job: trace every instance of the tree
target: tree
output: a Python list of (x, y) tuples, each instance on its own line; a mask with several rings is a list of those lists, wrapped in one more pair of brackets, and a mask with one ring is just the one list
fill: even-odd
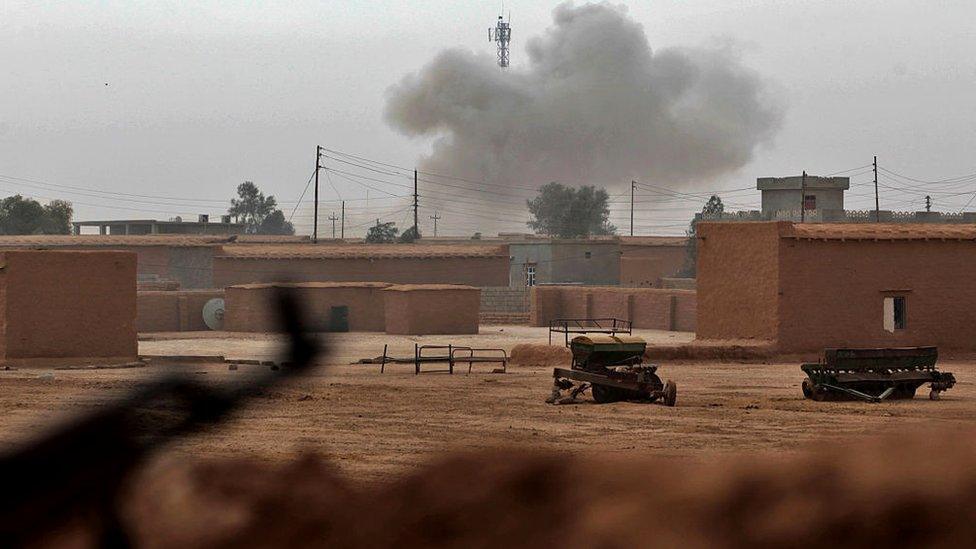
[(562, 238), (572, 238), (615, 234), (617, 228), (609, 223), (609, 196), (605, 189), (597, 189), (593, 186), (583, 186), (577, 189), (553, 182), (540, 187), (538, 196), (526, 203), (533, 218), (527, 225), (537, 233)]
[(231, 199), (231, 206), (227, 212), (238, 222), (245, 224), (245, 232), (251, 234), (258, 233), (265, 219), (276, 211), (277, 203), (273, 195), (265, 196), (252, 181), (245, 181), (237, 187), (238, 198)]
[(12, 235), (47, 234), (70, 234), (73, 209), (71, 203), (61, 200), (54, 200), (43, 206), (35, 200), (18, 195), (14, 195), (3, 199), (0, 203), (0, 233)]
[(365, 243), (390, 243), (395, 242), (399, 231), (396, 227), (394, 222), (379, 223), (377, 219), (377, 224), (369, 229), (365, 238)]
[(412, 226), (403, 232), (399, 237), (398, 242), (403, 243), (411, 243), (420, 238), (420, 234), (417, 230), (416, 226)]
[(73, 207), (71, 203), (63, 200), (53, 200), (44, 206), (45, 217), (43, 230), (45, 234), (71, 234), (72, 229), (71, 222), (73, 215)]
[[(685, 265), (679, 274), (684, 277), (693, 278), (696, 276), (697, 252), (697, 228), (698, 216), (689, 223), (689, 228), (686, 232), (688, 239), (686, 246), (686, 254)], [(712, 195), (702, 208), (701, 213), (703, 218), (711, 215), (722, 214), (724, 211), (724, 205), (720, 197), (716, 195)]]
[(257, 232), (258, 234), (269, 235), (294, 235), (294, 228), (292, 224), (286, 220), (282, 211), (277, 209), (264, 218)]

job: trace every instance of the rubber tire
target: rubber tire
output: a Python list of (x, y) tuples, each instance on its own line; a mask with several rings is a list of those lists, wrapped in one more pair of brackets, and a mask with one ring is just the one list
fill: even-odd
[(676, 385), (672, 380), (668, 380), (665, 385), (663, 390), (664, 392), (663, 403), (667, 406), (671, 407), (675, 406), (677, 395), (677, 389)]
[(809, 399), (813, 399), (814, 390), (813, 389), (813, 385), (809, 378), (803, 380), (801, 387), (802, 392), (805, 398)]
[(623, 399), (622, 392), (614, 387), (605, 386), (597, 384), (591, 384), (591, 393), (595, 402), (601, 404), (611, 403), (619, 401)]
[(933, 389), (932, 388), (929, 395), (929, 399), (934, 401), (940, 399), (940, 392)]
[(828, 392), (808, 380), (804, 380), (804, 395), (810, 399), (819, 402), (823, 402), (828, 400)]

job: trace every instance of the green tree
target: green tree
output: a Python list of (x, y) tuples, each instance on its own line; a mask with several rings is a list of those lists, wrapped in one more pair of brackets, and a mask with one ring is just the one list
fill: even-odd
[(553, 182), (540, 187), (538, 196), (526, 202), (533, 219), (527, 225), (537, 233), (562, 238), (571, 238), (615, 234), (617, 228), (609, 223), (609, 196), (605, 189), (598, 189), (593, 186), (583, 186), (577, 189)]
[(45, 215), (44, 230), (45, 234), (71, 234), (72, 229), (71, 222), (73, 215), (73, 207), (71, 203), (63, 200), (53, 200), (44, 206)]
[(411, 227), (403, 232), (398, 239), (398, 242), (403, 243), (411, 243), (415, 241), (420, 238), (420, 234), (415, 226), (411, 226)]
[(370, 243), (391, 243), (396, 241), (399, 230), (396, 227), (394, 222), (379, 223), (377, 219), (377, 224), (369, 229), (365, 238), (365, 242)]
[(68, 202), (60, 200), (54, 200), (43, 206), (35, 200), (17, 195), (3, 198), (0, 202), (0, 233), (12, 235), (47, 234), (70, 234), (73, 211), (72, 205)]
[[(692, 278), (696, 277), (697, 251), (697, 226), (698, 218), (697, 216), (689, 223), (689, 228), (686, 232), (688, 239), (686, 246), (686, 257), (684, 266), (680, 273), (681, 276)], [(712, 195), (705, 204), (701, 211), (702, 217), (706, 217), (710, 215), (722, 214), (724, 211), (724, 205), (720, 197), (716, 195)]]
[(269, 235), (294, 235), (294, 228), (292, 224), (286, 220), (282, 211), (276, 208), (272, 213), (265, 217), (257, 231), (258, 234)]
[(243, 223), (245, 227), (245, 232), (251, 234), (258, 233), (265, 219), (276, 211), (277, 203), (274, 195), (265, 196), (252, 181), (245, 181), (237, 187), (238, 198), (231, 199), (231, 206), (227, 212), (239, 223)]

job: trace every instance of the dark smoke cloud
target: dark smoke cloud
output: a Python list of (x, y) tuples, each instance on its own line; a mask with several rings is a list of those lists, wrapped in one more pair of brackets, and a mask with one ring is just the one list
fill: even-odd
[(502, 183), (539, 184), (551, 181), (616, 185), (628, 183), (633, 178), (673, 185), (702, 182), (745, 165), (758, 145), (770, 139), (781, 122), (780, 110), (765, 97), (763, 81), (728, 49), (665, 48), (652, 52), (642, 26), (628, 17), (626, 9), (605, 3), (576, 6), (569, 3), (555, 7), (553, 27), (527, 42), (528, 67), (499, 69), (493, 55), (453, 49), (442, 52), (416, 74), (409, 75), (389, 89), (385, 115), (389, 125), (410, 136), (435, 137), (432, 153), (420, 161), (424, 170)]

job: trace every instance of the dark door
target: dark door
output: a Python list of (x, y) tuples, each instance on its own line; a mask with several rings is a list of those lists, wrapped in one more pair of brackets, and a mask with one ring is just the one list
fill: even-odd
[(341, 306), (334, 306), (330, 308), (329, 325), (329, 332), (349, 332), (348, 315), (348, 306), (343, 305)]

